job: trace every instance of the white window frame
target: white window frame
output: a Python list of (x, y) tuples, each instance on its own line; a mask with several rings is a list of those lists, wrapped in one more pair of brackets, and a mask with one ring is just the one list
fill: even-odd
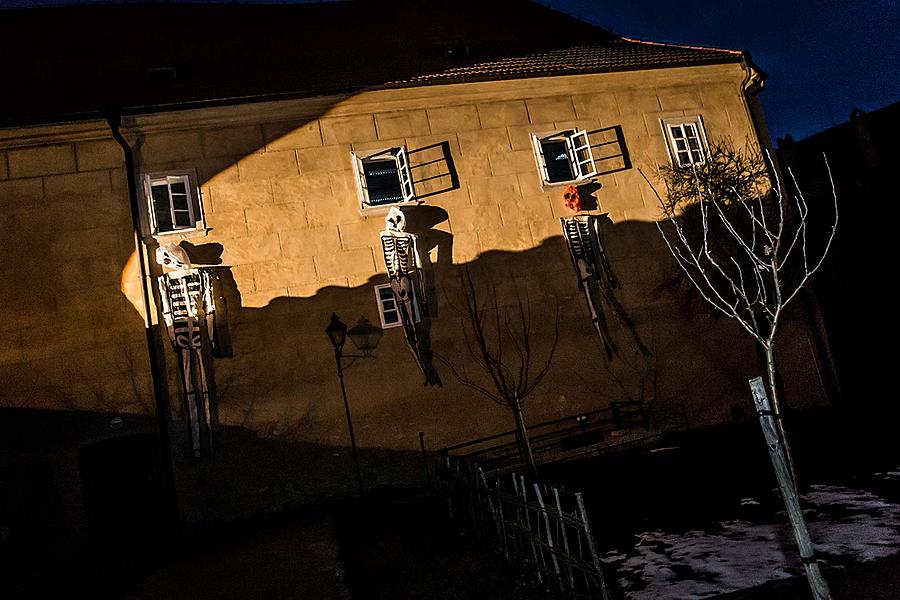
[[(158, 236), (177, 234), (205, 229), (205, 217), (201, 194), (196, 184), (197, 178), (195, 171), (189, 170), (187, 171), (173, 171), (146, 173), (141, 176), (146, 202), (146, 213), (151, 235)], [(164, 182), (169, 186), (169, 207), (173, 229), (160, 231), (153, 199), (152, 187)], [(176, 226), (175, 210), (171, 194), (171, 184), (180, 182), (184, 184), (186, 192), (187, 208), (189, 220), (194, 225), (186, 226)]]
[[(402, 320), (400, 317), (399, 307), (393, 293), (390, 283), (385, 284), (375, 284), (374, 289), (380, 322), (383, 329), (392, 328), (402, 326)], [(395, 304), (395, 308), (391, 309), (385, 309), (384, 302), (380, 293), (382, 289), (387, 289), (391, 294), (390, 298)], [(415, 322), (419, 323), (421, 319), (414, 289), (412, 301)], [(386, 323), (384, 312), (396, 311), (398, 320), (394, 323)]]
[[(363, 211), (372, 211), (393, 206), (411, 204), (416, 202), (415, 192), (408, 157), (406, 146), (401, 146), (380, 150), (370, 154), (362, 155), (354, 152), (352, 153), (354, 172), (356, 177), (361, 209)], [(401, 193), (401, 200), (371, 205), (364, 167), (366, 162), (393, 159), (397, 170)]]
[[(531, 132), (532, 143), (542, 183), (546, 185), (556, 185), (582, 181), (597, 175), (596, 163), (593, 156), (590, 142), (586, 130), (568, 129), (549, 134), (539, 135)], [(546, 159), (543, 149), (543, 142), (564, 142), (566, 146), (570, 167), (574, 177), (570, 180), (550, 182)], [(587, 154), (586, 159), (579, 158), (579, 151)]]
[[(707, 138), (701, 115), (696, 116), (665, 118), (660, 120), (664, 138), (666, 142), (666, 147), (670, 162), (674, 167), (686, 167), (695, 164), (702, 164), (706, 162), (709, 155)], [(679, 151), (677, 147), (677, 140), (673, 133), (673, 129), (680, 131), (684, 139), (688, 145), (686, 150)], [(697, 140), (699, 157), (695, 157), (690, 147), (689, 142), (691, 129), (693, 129), (694, 136)], [(683, 162), (678, 154), (687, 152), (687, 161)]]

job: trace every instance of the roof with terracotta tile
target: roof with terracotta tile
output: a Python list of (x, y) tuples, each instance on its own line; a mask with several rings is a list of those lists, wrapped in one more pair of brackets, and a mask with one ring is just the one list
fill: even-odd
[(197, 105), (341, 93), (382, 87), (411, 86), (468, 81), (687, 66), (740, 61), (743, 55), (737, 51), (684, 47), (631, 40), (527, 0), (357, 0), (353, 1), (270, 5), (210, 4), (110, 4), (0, 11), (0, 55), (16, 58), (4, 63), (4, 88), (15, 92), (0, 94), (0, 126), (96, 117), (112, 107), (127, 113), (158, 111)]
[(617, 38), (600, 45), (578, 46), (478, 63), (468, 66), (453, 68), (437, 73), (420, 75), (398, 83), (407, 84), (437, 83), (485, 79), (498, 79), (535, 76), (609, 72), (736, 62), (740, 61), (743, 55), (740, 51), (672, 45), (622, 38)]

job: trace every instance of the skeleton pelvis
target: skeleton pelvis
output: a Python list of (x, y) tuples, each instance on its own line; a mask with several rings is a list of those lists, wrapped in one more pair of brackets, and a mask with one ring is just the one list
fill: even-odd
[(412, 286), (409, 277), (400, 277), (402, 278), (391, 280), (391, 288), (400, 301), (404, 301), (411, 297)]
[(199, 327), (188, 327), (180, 328), (176, 326), (174, 329), (175, 334), (174, 345), (179, 348), (187, 348), (196, 349), (201, 347), (201, 337)]

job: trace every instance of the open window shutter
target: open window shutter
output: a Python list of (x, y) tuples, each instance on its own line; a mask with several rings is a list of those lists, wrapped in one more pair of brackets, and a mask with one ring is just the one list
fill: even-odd
[(586, 130), (578, 130), (571, 133), (567, 138), (575, 174), (577, 179), (581, 180), (596, 175), (597, 171)]
[(399, 180), (404, 201), (410, 201), (414, 200), (415, 195), (408, 161), (406, 153), (405, 147), (400, 147), (394, 157), (396, 162)]
[(572, 172), (576, 179), (581, 179), (580, 172), (578, 169), (578, 165), (577, 156), (573, 139), (571, 133), (564, 136), (569, 162), (572, 168)]
[(541, 141), (534, 133), (531, 134), (532, 141), (537, 158), (541, 176), (543, 182), (549, 182), (549, 175)]
[(158, 227), (155, 208), (153, 200), (151, 185), (151, 181), (149, 176), (145, 176), (143, 179), (144, 192), (147, 204), (146, 208), (149, 216), (150, 228), (151, 232), (154, 233), (158, 232)]
[(361, 204), (364, 206), (368, 204), (368, 191), (366, 183), (363, 165), (363, 158), (355, 154), (352, 154), (353, 158), (353, 162), (354, 172), (356, 176)]
[(685, 123), (683, 126), (687, 147), (690, 153), (692, 163), (701, 163), (704, 159), (702, 147), (700, 138), (696, 124), (692, 123)]

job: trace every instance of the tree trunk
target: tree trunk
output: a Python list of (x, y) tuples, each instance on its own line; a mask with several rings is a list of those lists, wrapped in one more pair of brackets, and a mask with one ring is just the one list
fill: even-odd
[(764, 345), (766, 361), (766, 368), (772, 408), (774, 419), (779, 436), (785, 452), (786, 460), (790, 475), (795, 487), (799, 490), (799, 486), (792, 452), (786, 436), (786, 432), (784, 426), (782, 410), (777, 388), (773, 342)]
[(537, 471), (526, 427), (524, 421), (521, 402), (518, 397), (514, 397), (512, 405), (515, 421), (516, 437), (518, 442), (520, 457), (527, 466), (532, 475), (537, 477)]

